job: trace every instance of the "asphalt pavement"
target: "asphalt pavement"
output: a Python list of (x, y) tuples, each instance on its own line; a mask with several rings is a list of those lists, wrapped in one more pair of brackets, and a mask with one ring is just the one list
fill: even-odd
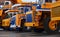
[(60, 37), (60, 36), (59, 32), (58, 34), (51, 34), (41, 33), (29, 32), (22, 32), (10, 31), (0, 31), (0, 37)]

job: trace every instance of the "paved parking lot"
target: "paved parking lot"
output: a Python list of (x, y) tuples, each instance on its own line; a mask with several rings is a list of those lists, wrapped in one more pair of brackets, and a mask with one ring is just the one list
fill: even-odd
[(45, 33), (38, 33), (26, 32), (21, 32), (9, 31), (0, 31), (0, 37), (60, 37), (60, 34), (51, 34), (49, 35)]

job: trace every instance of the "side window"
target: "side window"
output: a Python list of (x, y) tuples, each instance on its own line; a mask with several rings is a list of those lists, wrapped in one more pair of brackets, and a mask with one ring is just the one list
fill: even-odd
[(12, 4), (11, 1), (6, 1), (5, 0), (4, 5), (7, 5)]
[(6, 2), (5, 5), (9, 5), (9, 2)]
[(16, 15), (16, 12), (12, 12), (12, 16)]
[(14, 15), (16, 15), (16, 12), (14, 12)]
[(45, 3), (45, 0), (38, 0), (38, 4), (40, 4), (40, 5)]
[(12, 13), (10, 13), (10, 17), (12, 17)]
[(10, 18), (9, 14), (6, 13), (5, 19)]
[(17, 10), (19, 10), (18, 14), (23, 14), (24, 13), (24, 9), (25, 8), (21, 7)]
[(31, 10), (31, 8), (29, 7), (25, 7), (24, 9), (24, 13), (25, 13)]
[(56, 1), (60, 1), (60, 0), (56, 0)]
[(15, 13), (18, 14), (18, 12)]
[(9, 17), (11, 17), (10, 13), (8, 13)]
[(14, 16), (14, 12), (11, 12), (11, 17)]
[(12, 13), (10, 12), (9, 16), (10, 14), (10, 17), (12, 17)]
[(52, 0), (45, 0), (45, 2), (52, 2)]

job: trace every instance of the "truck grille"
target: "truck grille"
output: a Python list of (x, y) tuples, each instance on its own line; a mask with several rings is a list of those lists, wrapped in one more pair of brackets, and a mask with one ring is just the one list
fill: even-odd
[(56, 7), (52, 8), (52, 17), (60, 17), (60, 6), (58, 7)]

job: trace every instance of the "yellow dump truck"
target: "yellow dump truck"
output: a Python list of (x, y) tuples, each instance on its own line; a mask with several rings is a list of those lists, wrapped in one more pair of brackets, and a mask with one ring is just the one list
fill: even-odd
[(8, 13), (4, 13), (6, 12), (2, 9), (0, 9), (0, 27), (5, 28), (5, 27), (8, 28), (10, 23), (9, 24), (10, 20), (10, 19), (8, 15), (6, 14)]
[[(27, 22), (25, 23), (25, 26), (27, 26), (27, 27), (34, 27), (34, 31), (41, 31), (41, 29), (44, 29), (47, 33), (53, 33), (54, 32), (55, 33), (55, 32), (59, 32), (59, 27), (60, 26), (59, 23), (60, 23), (60, 17), (59, 16), (60, 16), (60, 13), (59, 13), (60, 12), (60, 4), (59, 3), (60, 3), (60, 1), (53, 2), (53, 3), (49, 1), (49, 2), (47, 2), (41, 5), (41, 9), (37, 9), (37, 11), (39, 11), (40, 12), (40, 14), (43, 14), (41, 16), (39, 14), (36, 14), (36, 16), (33, 16), (34, 15), (32, 11), (30, 11), (26, 13), (26, 16), (27, 16)], [(38, 17), (41, 17), (41, 20), (40, 21), (38, 21)], [(34, 17), (35, 19), (33, 19)], [(34, 9), (35, 10), (35, 8)], [(34, 21), (34, 20), (36, 20)], [(38, 23), (39, 22), (39, 23)]]
[[(57, 1), (53, 3), (48, 3), (42, 4), (42, 7), (43, 9), (38, 10), (42, 12), (42, 20), (43, 26), (45, 31), (49, 33), (58, 32), (59, 32), (59, 30), (60, 24), (59, 26), (60, 20), (60, 16), (59, 18), (60, 14), (59, 16), (60, 12), (60, 3), (59, 5), (60, 1)], [(44, 5), (44, 6), (43, 7), (43, 5)]]

